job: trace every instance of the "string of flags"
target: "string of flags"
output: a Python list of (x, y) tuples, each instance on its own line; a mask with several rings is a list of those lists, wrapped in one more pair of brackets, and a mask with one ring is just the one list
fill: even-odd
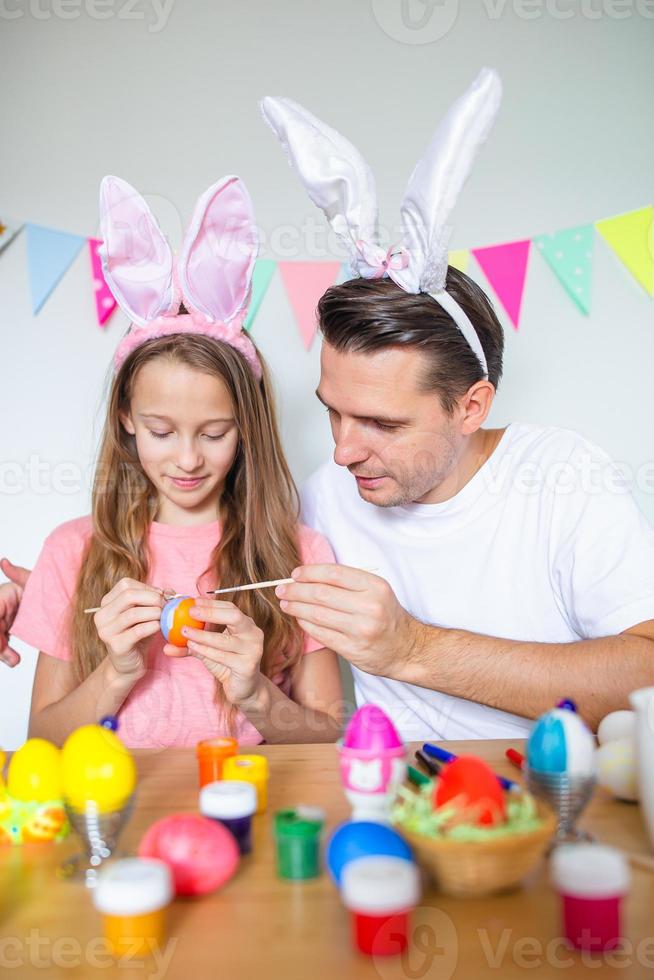
[[(525, 283), (533, 246), (540, 254), (580, 312), (586, 316), (590, 315), (593, 254), (597, 232), (631, 276), (649, 296), (654, 296), (654, 206), (649, 205), (626, 213), (531, 238), (477, 248), (450, 251), (450, 264), (467, 273), (471, 254), (515, 329), (519, 328)], [(117, 304), (104, 280), (98, 251), (101, 241), (55, 229), (0, 216), (0, 254), (25, 227), (27, 238), (28, 275), (34, 315), (38, 314), (81, 250), (86, 244), (98, 325), (105, 327)], [(345, 274), (340, 261), (280, 261), (261, 257), (256, 264), (253, 279), (251, 304), (245, 327), (251, 330), (274, 274), (278, 269), (305, 348), (310, 348), (316, 333), (315, 308), (320, 295)]]

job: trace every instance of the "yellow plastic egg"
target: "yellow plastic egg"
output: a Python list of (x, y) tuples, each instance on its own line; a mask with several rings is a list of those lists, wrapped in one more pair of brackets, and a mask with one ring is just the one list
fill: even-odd
[(90, 800), (96, 804), (99, 812), (104, 813), (121, 808), (134, 790), (136, 779), (136, 769), (132, 755), (116, 735), (106, 728), (93, 724), (80, 727), (68, 737), (61, 751), (62, 765), (63, 795), (74, 809), (83, 809)]
[(16, 800), (43, 802), (61, 798), (61, 752), (55, 745), (41, 738), (30, 738), (13, 755), (9, 764), (7, 782), (7, 793)]

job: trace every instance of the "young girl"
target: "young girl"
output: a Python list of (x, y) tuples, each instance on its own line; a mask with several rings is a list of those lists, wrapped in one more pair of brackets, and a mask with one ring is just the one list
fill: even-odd
[[(281, 448), (267, 368), (241, 325), (247, 312), (256, 248), (255, 222), (248, 193), (237, 177), (224, 178), (201, 196), (177, 262), (143, 199), (125, 182), (108, 176), (101, 187), (102, 256), (106, 282), (133, 324), (118, 348), (94, 487), (91, 515), (62, 525), (49, 536), (26, 588), (12, 633), (40, 650), (32, 697), (30, 733), (60, 744), (75, 727), (113, 713), (119, 716), (121, 738), (131, 747), (195, 745), (200, 739), (233, 733), (241, 743), (328, 741), (339, 736), (342, 693), (336, 656), (302, 634), (294, 619), (283, 615), (272, 589), (234, 593), (234, 602), (211, 599), (208, 589), (288, 577), (296, 565), (334, 560), (326, 540), (298, 523), (298, 497)], [(166, 589), (199, 597), (190, 613), (208, 628), (187, 630), (188, 650), (164, 644), (159, 622)], [(94, 616), (84, 610), (101, 606)]]

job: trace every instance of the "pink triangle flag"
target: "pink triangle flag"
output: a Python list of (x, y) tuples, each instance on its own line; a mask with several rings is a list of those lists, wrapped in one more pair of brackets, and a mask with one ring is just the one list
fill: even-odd
[(319, 299), (328, 287), (334, 284), (341, 268), (341, 263), (337, 261), (291, 261), (279, 263), (278, 267), (306, 349), (310, 349), (317, 330), (316, 306)]
[(527, 239), (489, 247), (473, 249), (472, 252), (505, 309), (515, 328), (518, 329), (531, 241)]
[(117, 304), (104, 279), (98, 250), (102, 242), (94, 238), (89, 238), (88, 241), (95, 301), (97, 318), (100, 326), (104, 325), (115, 309)]

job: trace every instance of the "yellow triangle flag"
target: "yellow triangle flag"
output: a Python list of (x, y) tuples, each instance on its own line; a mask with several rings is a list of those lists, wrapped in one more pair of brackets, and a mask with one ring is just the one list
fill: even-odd
[(461, 250), (454, 250), (449, 252), (448, 257), (448, 264), (460, 271), (466, 274), (470, 254), (468, 249), (463, 249)]
[(654, 295), (654, 207), (650, 206), (596, 222), (597, 230), (641, 286), (646, 290), (649, 295)]

